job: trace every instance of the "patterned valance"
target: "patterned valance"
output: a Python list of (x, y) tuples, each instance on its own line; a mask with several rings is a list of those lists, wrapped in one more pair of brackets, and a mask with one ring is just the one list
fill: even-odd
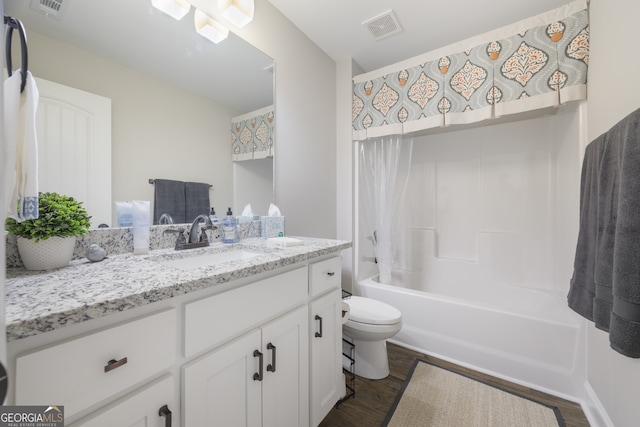
[(587, 71), (589, 58), (589, 26), (586, 0), (580, 0), (509, 26), (354, 78), (352, 114), (354, 140), (363, 140), (375, 136), (406, 133), (455, 124), (466, 124), (500, 116), (560, 105), (566, 102), (586, 98)]
[(260, 159), (273, 156), (274, 124), (274, 106), (270, 105), (261, 109), (240, 116), (232, 117), (231, 122), (231, 133), (232, 155), (233, 161), (238, 161), (256, 159)]

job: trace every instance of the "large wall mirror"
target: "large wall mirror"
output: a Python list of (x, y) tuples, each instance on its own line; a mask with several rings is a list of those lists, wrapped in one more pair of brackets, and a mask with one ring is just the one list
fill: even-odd
[[(93, 194), (93, 198), (109, 198), (108, 207), (92, 213), (96, 223), (116, 225), (114, 201), (150, 200), (153, 207), (154, 186), (149, 181), (157, 178), (211, 184), (210, 201), (220, 216), (230, 207), (239, 215), (244, 205), (251, 203), (255, 215), (265, 215), (273, 196), (273, 157), (233, 162), (230, 132), (231, 119), (274, 104), (274, 60), (230, 31), (228, 38), (215, 45), (195, 32), (193, 9), (178, 22), (154, 8), (149, 0), (66, 0), (58, 14), (47, 15), (37, 10), (40, 0), (5, 0), (5, 14), (21, 19), (26, 29), (29, 49), (29, 70), (38, 78), (107, 98), (111, 104), (111, 155), (97, 160), (96, 168), (110, 161), (110, 194)], [(40, 163), (64, 162), (70, 176), (78, 168), (93, 168), (83, 160), (66, 158), (43, 159)], [(14, 39), (14, 68), (19, 68), (19, 47)], [(47, 191), (57, 191), (42, 180), (39, 187)]]

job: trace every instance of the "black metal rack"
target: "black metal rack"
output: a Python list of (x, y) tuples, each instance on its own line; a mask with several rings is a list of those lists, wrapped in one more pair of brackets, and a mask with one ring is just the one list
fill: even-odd
[[(350, 398), (355, 398), (355, 345), (351, 342), (343, 338), (343, 357), (347, 359), (348, 368), (343, 367), (343, 371), (345, 375), (346, 387), (346, 394), (336, 404), (337, 407), (346, 400)], [(342, 289), (342, 300), (352, 296), (352, 294)]]

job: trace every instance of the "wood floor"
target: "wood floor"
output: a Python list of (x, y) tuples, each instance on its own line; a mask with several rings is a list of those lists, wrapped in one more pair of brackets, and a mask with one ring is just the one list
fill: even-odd
[(380, 426), (384, 420), (406, 378), (415, 359), (419, 358), (449, 369), (463, 373), (469, 376), (531, 398), (535, 400), (555, 406), (559, 408), (567, 427), (588, 427), (589, 424), (581, 408), (578, 404), (519, 385), (512, 383), (452, 364), (448, 362), (401, 347), (388, 343), (388, 350), (390, 369), (390, 374), (387, 378), (380, 380), (369, 380), (356, 376), (355, 397), (347, 399), (337, 407), (334, 407), (320, 425), (320, 427), (367, 427)]

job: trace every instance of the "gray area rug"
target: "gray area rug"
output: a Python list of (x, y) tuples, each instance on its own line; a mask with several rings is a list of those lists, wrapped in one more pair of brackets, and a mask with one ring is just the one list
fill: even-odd
[(395, 427), (410, 427), (415, 426), (430, 427), (566, 427), (558, 408), (543, 404), (498, 388), (418, 359), (415, 363), (382, 426)]

